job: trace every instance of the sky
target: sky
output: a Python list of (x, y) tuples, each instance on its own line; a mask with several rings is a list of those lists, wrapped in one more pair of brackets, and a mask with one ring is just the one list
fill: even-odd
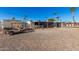
[[(38, 21), (36, 20), (45, 21), (49, 18), (55, 18), (57, 16), (61, 17), (59, 19), (60, 21), (64, 21), (68, 22), (72, 21), (72, 19), (69, 7), (0, 7), (0, 20), (7, 19), (12, 19), (10, 18), (14, 17), (18, 20), (23, 20), (23, 17), (26, 16), (27, 16), (27, 19), (29, 19), (33, 21)], [(76, 7), (74, 12), (75, 20), (76, 21), (78, 22), (79, 20), (79, 14), (78, 16), (79, 12), (79, 8), (77, 7)], [(57, 15), (54, 15), (54, 13), (57, 13)]]

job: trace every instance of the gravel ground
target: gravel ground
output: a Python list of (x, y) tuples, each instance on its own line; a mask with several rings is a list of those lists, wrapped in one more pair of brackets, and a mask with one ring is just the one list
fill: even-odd
[(12, 36), (4, 35), (0, 35), (0, 50), (3, 51), (79, 51), (79, 28), (52, 28), (50, 29), (39, 29), (34, 31), (36, 32), (32, 32), (17, 34)]

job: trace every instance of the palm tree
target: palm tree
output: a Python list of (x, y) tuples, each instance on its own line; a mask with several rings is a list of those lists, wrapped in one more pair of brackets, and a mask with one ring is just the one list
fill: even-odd
[(45, 17), (45, 21), (48, 21), (48, 17)]
[(12, 16), (12, 20), (15, 20), (17, 18), (13, 17)]
[(26, 19), (27, 22), (27, 16), (24, 16), (23, 19), (23, 23)]
[(27, 17), (28, 16), (24, 16), (23, 20), (24, 18), (24, 21)]
[[(15, 21), (16, 18), (14, 17), (12, 17), (12, 21)], [(13, 27), (13, 22), (11, 22), (11, 27)]]
[(73, 22), (74, 22), (74, 26), (75, 25), (75, 21), (74, 16), (75, 7), (70, 7), (70, 10)]
[[(59, 22), (60, 22), (60, 27), (61, 25), (60, 15), (59, 17), (58, 14), (60, 13), (56, 12), (52, 14), (55, 15), (56, 20)], [(57, 26), (57, 24), (54, 25)]]
[(59, 13), (55, 12), (54, 11), (53, 15), (57, 15)]
[(61, 17), (57, 16), (59, 13), (55, 12), (52, 14), (56, 16), (54, 17), (59, 21), (61, 20), (59, 18)]
[(46, 21), (47, 20), (46, 24), (47, 22), (47, 29), (49, 27), (48, 23), (48, 17), (45, 17)]
[(56, 18), (59, 22), (60, 19), (59, 18), (61, 17), (57, 16)]

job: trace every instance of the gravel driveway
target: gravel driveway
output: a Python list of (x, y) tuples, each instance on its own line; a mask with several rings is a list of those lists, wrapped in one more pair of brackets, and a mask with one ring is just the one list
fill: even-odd
[(7, 51), (75, 51), (73, 50), (77, 51), (78, 50), (79, 52), (79, 28), (52, 28), (50, 29), (39, 29), (34, 31), (36, 32), (32, 32), (17, 34), (12, 36), (4, 35), (0, 35), (0, 50)]

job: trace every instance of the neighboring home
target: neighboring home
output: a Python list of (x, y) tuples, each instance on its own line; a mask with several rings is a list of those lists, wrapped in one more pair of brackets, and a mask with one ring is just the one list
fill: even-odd
[(34, 22), (35, 27), (36, 29), (39, 28), (47, 28), (60, 27), (79, 27), (79, 22)]
[(65, 27), (79, 27), (79, 22), (65, 22)]
[(19, 20), (14, 20), (8, 19), (4, 19), (1, 23), (0, 21), (1, 26), (0, 24), (0, 28), (27, 28), (27, 23), (23, 22)]
[[(34, 22), (35, 28), (50, 28), (57, 27), (61, 27), (61, 23), (63, 24), (63, 22), (47, 22), (42, 21), (40, 22)], [(62, 26), (63, 26), (64, 25), (62, 25)]]

